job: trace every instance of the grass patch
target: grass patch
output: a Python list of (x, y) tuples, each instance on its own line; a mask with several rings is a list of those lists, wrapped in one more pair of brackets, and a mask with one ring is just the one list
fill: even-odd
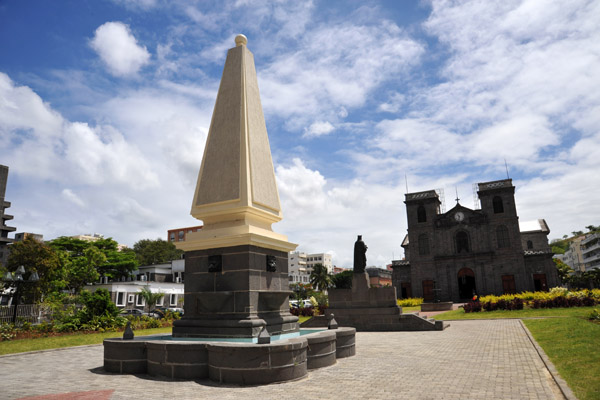
[(410, 307), (402, 307), (402, 312), (405, 313), (420, 312), (421, 310), (421, 306), (412, 306)]
[(527, 308), (513, 311), (501, 310), (485, 312), (466, 313), (461, 309), (439, 314), (433, 317), (438, 320), (465, 320), (511, 318), (522, 319), (534, 338), (548, 356), (557, 369), (559, 373), (580, 400), (595, 399), (600, 399), (600, 351), (598, 347), (600, 340), (600, 324), (590, 322), (586, 318), (595, 307), (585, 307), (538, 309)]
[(578, 399), (583, 400), (600, 398), (600, 352), (597, 347), (600, 342), (600, 324), (591, 322), (582, 318), (570, 317), (572, 318), (553, 318), (536, 320), (532, 319), (523, 321), (531, 333), (555, 366), (562, 378), (566, 380), (568, 384)]
[(298, 321), (300, 324), (312, 318), (311, 316), (299, 316), (299, 321)]
[[(119, 337), (122, 336), (122, 332), (105, 332), (88, 334), (77, 333), (70, 335), (37, 338), (33, 339), (24, 339), (9, 341), (4, 341), (0, 342), (0, 355), (60, 348), (84, 345), (101, 344), (105, 338)], [(142, 330), (136, 330), (134, 335), (140, 336), (167, 333), (171, 333), (172, 327), (160, 328)]]
[(469, 313), (465, 313), (463, 309), (454, 310), (432, 316), (437, 320), (462, 320), (485, 319), (515, 318), (519, 319), (528, 318), (555, 317), (586, 317), (595, 307), (590, 307), (557, 308), (547, 309), (534, 309), (526, 308), (522, 310), (514, 310), (510, 311), (506, 310), (488, 311)]

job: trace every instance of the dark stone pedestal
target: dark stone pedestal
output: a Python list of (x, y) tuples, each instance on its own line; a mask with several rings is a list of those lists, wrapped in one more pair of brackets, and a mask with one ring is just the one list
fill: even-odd
[(453, 304), (452, 302), (439, 302), (435, 303), (422, 303), (421, 306), (421, 311), (423, 312), (438, 311), (445, 311), (452, 310)]
[[(185, 314), (182, 319), (174, 322), (173, 337), (257, 337), (265, 324), (270, 335), (294, 332), (299, 329), (298, 318), (290, 314), (288, 300), (290, 295), (287, 261), (287, 253), (262, 247), (246, 245), (186, 252), (185, 306)], [(267, 255), (277, 264), (274, 272), (267, 262)], [(219, 270), (214, 271), (215, 255), (220, 263)]]
[(338, 325), (354, 327), (358, 331), (408, 331), (431, 330), (442, 330), (447, 326), (441, 321), (436, 321), (425, 319), (413, 314), (402, 314), (402, 308), (397, 305), (396, 298), (396, 287), (370, 288), (367, 272), (362, 274), (354, 274), (352, 289), (330, 289), (329, 294), (329, 307), (326, 312), (327, 316), (333, 313)]

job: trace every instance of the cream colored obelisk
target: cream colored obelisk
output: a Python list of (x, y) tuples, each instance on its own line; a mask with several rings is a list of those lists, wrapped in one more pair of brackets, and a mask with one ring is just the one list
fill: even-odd
[(186, 251), (209, 249), (243, 245), (252, 245), (287, 252), (294, 250), (298, 245), (287, 242), (287, 236), (273, 232), (271, 225), (281, 220), (282, 215), (265, 121), (261, 104), (253, 55), (246, 47), (247, 41), (245, 35), (238, 35), (235, 39), (236, 46), (228, 51), (197, 182), (191, 212), (192, 216), (203, 221), (205, 228), (189, 235), (186, 241), (177, 243), (177, 247)]

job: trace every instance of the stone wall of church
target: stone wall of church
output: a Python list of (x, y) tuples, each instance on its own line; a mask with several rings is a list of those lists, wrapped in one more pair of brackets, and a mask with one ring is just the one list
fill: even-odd
[(463, 301), (472, 297), (474, 293), (482, 295), (533, 290), (537, 287), (556, 287), (556, 270), (550, 258), (528, 258), (527, 265), (524, 253), (529, 239), (536, 249), (548, 250), (547, 236), (543, 232), (527, 234), (525, 239), (521, 237), (515, 203), (512, 183), (510, 179), (479, 184), (479, 196), (482, 210), (472, 210), (458, 204), (446, 213), (439, 213), (439, 199), (434, 191), (407, 194), (405, 202), (407, 211), (408, 231), (407, 259), (410, 264), (410, 279), (406, 266), (394, 266), (393, 281), (400, 295), (402, 285), (410, 284), (412, 296), (433, 300), (433, 294), (442, 301)]

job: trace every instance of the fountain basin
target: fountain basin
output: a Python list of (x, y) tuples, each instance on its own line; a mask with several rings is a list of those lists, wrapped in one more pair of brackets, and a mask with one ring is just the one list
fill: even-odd
[(146, 374), (174, 379), (209, 379), (222, 383), (249, 385), (265, 384), (300, 379), (306, 376), (310, 369), (321, 368), (335, 364), (337, 358), (347, 357), (355, 354), (354, 338), (356, 330), (352, 328), (339, 328), (334, 330), (305, 329), (295, 333), (272, 337), (272, 342), (268, 344), (260, 344), (252, 343), (252, 338), (174, 338), (168, 335), (141, 336), (131, 340), (116, 338), (104, 339), (104, 367), (107, 372), (123, 374)]

